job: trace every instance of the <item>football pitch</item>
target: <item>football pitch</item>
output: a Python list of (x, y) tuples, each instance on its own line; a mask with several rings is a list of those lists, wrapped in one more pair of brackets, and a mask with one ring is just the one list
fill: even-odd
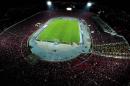
[(40, 41), (53, 42), (55, 42), (69, 44), (70, 44), (74, 43), (79, 44), (80, 40), (80, 34), (79, 21), (77, 19), (69, 18), (56, 18), (54, 19), (53, 19), (47, 23), (47, 27), (44, 28), (39, 34), (38, 38), (36, 38)]

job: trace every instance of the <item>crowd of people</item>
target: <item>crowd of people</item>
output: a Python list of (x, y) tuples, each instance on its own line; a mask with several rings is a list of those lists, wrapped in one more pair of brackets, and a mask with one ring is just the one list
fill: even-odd
[[(129, 73), (130, 71), (129, 60), (123, 59), (125, 60), (111, 58), (107, 58), (104, 56), (96, 55), (92, 51), (92, 54), (86, 55), (81, 55), (75, 59), (65, 62), (55, 62), (39, 61), (38, 63), (34, 64), (29, 64), (25, 61), (30, 53), (28, 49), (27, 40), (28, 42), (29, 37), (32, 33), (38, 29), (34, 25), (38, 22), (42, 23), (46, 21), (47, 19), (58, 15), (57, 11), (53, 13), (51, 12), (44, 12), (41, 14), (37, 14), (41, 16), (34, 17), (25, 22), (18, 23), (17, 25), (10, 27), (12, 29), (9, 29), (0, 34), (0, 78), (7, 82), (12, 81), (10, 84), (14, 83), (18, 85), (25, 86), (25, 85), (32, 86), (36, 85), (41, 86), (58, 85), (60, 86), (64, 84), (66, 86), (78, 86), (76, 85), (83, 86), (87, 86), (85, 85), (94, 86), (124, 86), (122, 85), (127, 84), (129, 79), (130, 79), (130, 75)], [(94, 33), (91, 33), (92, 39), (92, 47), (93, 47), (95, 51), (99, 51), (102, 53), (106, 52), (110, 54), (112, 52), (116, 53), (125, 52), (127, 53), (127, 49), (126, 51), (127, 46), (124, 42), (124, 40), (119, 37), (115, 36), (111, 36), (110, 34), (106, 33), (102, 33), (97, 30), (94, 25), (91, 25), (90, 32), (94, 30)], [(88, 23), (92, 22), (86, 18), (87, 22)], [(70, 14), (59, 13), (64, 15), (68, 15)], [(84, 18), (85, 16), (87, 14), (84, 14)]]

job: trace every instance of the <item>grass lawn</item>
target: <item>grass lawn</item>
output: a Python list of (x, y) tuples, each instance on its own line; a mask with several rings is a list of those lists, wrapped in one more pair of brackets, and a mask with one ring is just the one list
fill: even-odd
[(48, 24), (48, 26), (41, 31), (38, 37), (38, 40), (41, 41), (57, 42), (63, 43), (70, 44), (74, 42), (78, 44), (80, 41), (80, 35), (79, 28), (79, 24), (78, 20), (69, 18), (54, 18), (56, 19), (52, 19)]

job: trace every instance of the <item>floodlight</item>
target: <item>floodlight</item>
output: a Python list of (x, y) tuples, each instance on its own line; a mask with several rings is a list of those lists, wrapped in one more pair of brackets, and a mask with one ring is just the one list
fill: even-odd
[(67, 7), (66, 10), (68, 11), (72, 11), (72, 8), (71, 7)]
[(92, 2), (88, 2), (87, 5), (87, 7), (91, 7), (93, 3)]
[(51, 1), (47, 1), (47, 5), (50, 6), (52, 5), (52, 2)]

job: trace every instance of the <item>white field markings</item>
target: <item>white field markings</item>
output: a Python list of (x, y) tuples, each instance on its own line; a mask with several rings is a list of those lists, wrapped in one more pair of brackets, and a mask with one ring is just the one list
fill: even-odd
[[(45, 24), (44, 23), (42, 27), (40, 27), (40, 29), (38, 29), (37, 31), (35, 31), (36, 33), (33, 34), (36, 35), (35, 37), (36, 37), (36, 41), (38, 39), (38, 37), (41, 32), (43, 32), (43, 30), (45, 30), (49, 23), (58, 18), (62, 18), (63, 19), (64, 18), (64, 20), (66, 20), (69, 19), (70, 20), (70, 18), (71, 18), (71, 20), (73, 19), (73, 20), (78, 20), (79, 23), (78, 24), (80, 23), (79, 20), (72, 17), (55, 17), (55, 18), (51, 18), (50, 20), (45, 23)], [(80, 30), (80, 25), (79, 25), (79, 30)], [(82, 39), (80, 38), (81, 40), (80, 41), (82, 41)], [(66, 18), (68, 18), (66, 19)], [(81, 36), (80, 37), (81, 37)]]
[(81, 29), (80, 24), (81, 23), (80, 20), (76, 19), (72, 17), (56, 17), (58, 18), (53, 18), (46, 23), (45, 23), (41, 29), (40, 31), (39, 29), (36, 39), (38, 39), (38, 36), (40, 33), (42, 31), (47, 27), (49, 23), (53, 21), (55, 19), (60, 18), (64, 18), (64, 20), (69, 20), (67, 19), (71, 20), (74, 19), (72, 20), (77, 20), (78, 22), (78, 27), (80, 28), (77, 28), (81, 31), (79, 32), (80, 34), (80, 43), (82, 44), (83, 39), (82, 41), (83, 35), (82, 36), (83, 33)]

